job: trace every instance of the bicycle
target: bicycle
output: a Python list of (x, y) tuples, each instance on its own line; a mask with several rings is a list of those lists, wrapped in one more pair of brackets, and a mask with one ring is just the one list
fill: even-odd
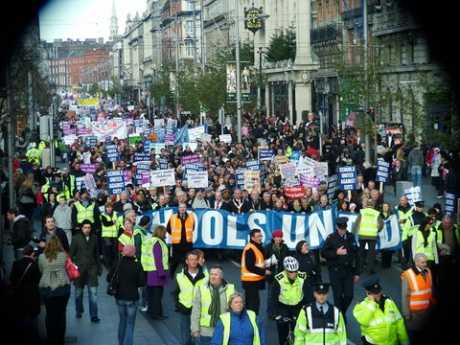
[(280, 323), (287, 323), (288, 325), (289, 331), (285, 341), (283, 345), (294, 345), (295, 339), (294, 334), (294, 330), (296, 319), (295, 317), (284, 317), (280, 316), (274, 319)]

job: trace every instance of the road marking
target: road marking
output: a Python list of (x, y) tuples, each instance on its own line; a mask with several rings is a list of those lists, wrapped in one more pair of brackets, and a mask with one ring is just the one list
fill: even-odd
[(237, 262), (232, 259), (230, 259), (230, 262), (235, 266), (239, 268), (241, 267), (240, 263)]

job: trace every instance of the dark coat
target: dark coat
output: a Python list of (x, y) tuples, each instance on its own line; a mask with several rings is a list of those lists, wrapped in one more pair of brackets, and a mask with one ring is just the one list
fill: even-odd
[(267, 282), (271, 282), (274, 280), (274, 276), (279, 273), (283, 271), (284, 267), (283, 266), (283, 261), (286, 256), (289, 256), (289, 250), (286, 244), (282, 243), (280, 248), (277, 252), (275, 249), (273, 240), (268, 244), (264, 247), (264, 249), (265, 259), (269, 259), (274, 253), (278, 263), (275, 265), (273, 265), (268, 268), (272, 273), (271, 275), (266, 277)]
[(75, 285), (78, 289), (88, 285), (93, 287), (98, 286), (98, 277), (101, 273), (102, 269), (99, 258), (97, 240), (96, 236), (92, 233), (90, 235), (88, 241), (81, 231), (73, 236), (70, 251), (70, 255), (75, 264), (78, 266), (81, 274), (80, 278), (75, 281)]
[[(63, 250), (68, 253), (70, 249), (70, 246), (65, 231), (60, 228), (56, 228), (54, 231), (55, 234), (59, 239), (61, 243)], [(44, 227), (40, 235), (40, 241), (48, 242), (47, 241), (47, 237), (48, 233), (46, 229)]]
[(139, 261), (137, 261), (133, 258), (122, 256), (107, 277), (109, 282), (114, 274), (118, 274), (116, 278), (118, 282), (118, 292), (115, 298), (119, 300), (130, 301), (136, 301), (139, 299), (138, 288), (145, 286), (146, 282), (145, 274)]
[[(38, 286), (41, 275), (36, 261), (28, 257), (24, 257), (14, 262), (10, 276), (10, 281), (14, 290), (13, 295), (13, 299), (15, 300), (14, 309), (16, 316), (20, 318), (31, 317), (36, 317), (40, 312), (40, 295)], [(29, 264), (31, 264), (26, 273), (25, 271)]]
[(24, 215), (20, 215), (13, 221), (12, 234), (12, 243), (15, 249), (22, 248), (30, 242), (32, 237), (32, 226), (29, 220)]

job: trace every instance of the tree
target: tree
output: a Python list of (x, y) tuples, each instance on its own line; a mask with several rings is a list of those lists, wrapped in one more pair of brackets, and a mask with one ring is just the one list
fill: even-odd
[(151, 85), (150, 92), (156, 104), (161, 104), (171, 109), (174, 107), (175, 100), (175, 96), (171, 89), (170, 80), (171, 66), (166, 66), (161, 70), (160, 70), (156, 79)]
[(296, 54), (296, 37), (295, 30), (291, 27), (286, 30), (276, 34), (271, 38), (267, 54), (266, 55), (266, 60), (269, 62), (276, 62), (286, 60), (290, 60), (294, 61)]
[(100, 90), (99, 87), (100, 86), (96, 83), (94, 83), (90, 86), (89, 90), (89, 94), (93, 96), (96, 96)]

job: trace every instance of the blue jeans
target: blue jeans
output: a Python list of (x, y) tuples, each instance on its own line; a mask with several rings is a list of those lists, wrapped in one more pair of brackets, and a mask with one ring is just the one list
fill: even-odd
[(411, 168), (411, 176), (413, 184), (414, 187), (419, 186), (421, 187), (422, 185), (422, 167), (417, 165), (413, 165)]
[(191, 334), (191, 315), (186, 315), (182, 313), (178, 313), (179, 317), (180, 335), (180, 344), (183, 345), (191, 345), (193, 344)]
[(213, 338), (209, 337), (200, 336), (197, 343), (195, 344), (198, 345), (209, 345), (212, 339)]
[[(92, 287), (88, 286), (88, 298), (90, 313), (90, 317), (93, 318), (97, 318), (98, 316), (97, 297), (97, 287)], [(76, 288), (75, 292), (75, 296), (76, 310), (77, 314), (81, 314), (84, 312), (83, 303), (83, 296), (84, 288)]]
[(118, 337), (119, 345), (133, 345), (133, 336), (135, 324), (137, 308), (137, 302), (133, 301), (117, 300), (116, 302), (118, 306), (120, 320), (118, 330)]

